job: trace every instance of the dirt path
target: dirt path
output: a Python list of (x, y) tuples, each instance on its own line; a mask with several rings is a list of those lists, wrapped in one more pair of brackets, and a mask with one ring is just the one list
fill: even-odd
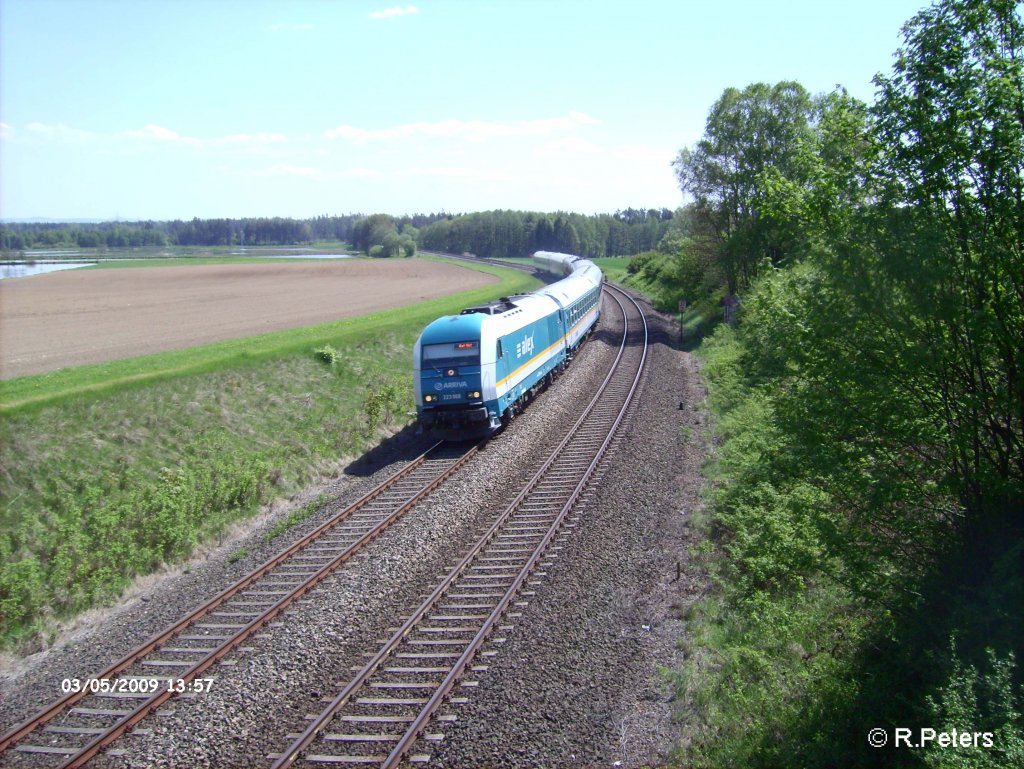
[(417, 260), (346, 260), (315, 262), (182, 266), (71, 271), (0, 281), (0, 380), (67, 367), (100, 362), (330, 321), (397, 307), (497, 282), (497, 278), (457, 266)]

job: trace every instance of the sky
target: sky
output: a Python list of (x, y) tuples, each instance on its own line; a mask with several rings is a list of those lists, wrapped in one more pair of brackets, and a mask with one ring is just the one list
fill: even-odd
[(627, 208), (675, 208), (684, 202), (670, 163), (680, 150), (701, 138), (710, 107), (727, 87), (794, 79), (816, 94), (840, 85), (865, 102), (874, 100), (873, 75), (890, 72), (902, 25), (928, 4), (923, 0), (700, 0), (294, 0), (0, 0), (0, 219), (127, 220), (278, 216), (302, 218), (324, 214), (461, 212), (504, 209), (598, 213)]

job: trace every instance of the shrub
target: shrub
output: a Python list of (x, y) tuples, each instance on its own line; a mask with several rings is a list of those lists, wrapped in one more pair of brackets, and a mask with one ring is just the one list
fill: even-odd
[(371, 434), (377, 427), (391, 422), (404, 406), (411, 406), (409, 387), (392, 380), (379, 381), (368, 389), (364, 400), (363, 411), (366, 422), (367, 435)]
[(936, 741), (924, 746), (923, 757), (928, 766), (956, 769), (995, 769), (1012, 766), (1024, 766), (1024, 694), (1013, 683), (1015, 660), (1012, 653), (1000, 658), (992, 648), (987, 649), (987, 670), (981, 673), (974, 665), (965, 665), (958, 659), (955, 642), (951, 639), (950, 650), (953, 661), (947, 680), (935, 696), (927, 697), (932, 727), (939, 733), (964, 732), (988, 735), (977, 744), (964, 747), (941, 747)]
[(329, 366), (334, 367), (339, 362), (340, 358), (338, 351), (330, 345), (324, 345), (314, 351), (314, 358), (319, 361)]

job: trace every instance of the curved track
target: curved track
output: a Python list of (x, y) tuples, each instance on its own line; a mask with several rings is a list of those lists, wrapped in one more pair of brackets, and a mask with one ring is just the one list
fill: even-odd
[[(470, 551), (318, 717), (276, 758), (278, 767), (296, 762), (369, 763), (394, 766), (410, 753), (458, 686), (471, 686), (465, 675), (486, 669), (476, 661), (491, 654), (498, 624), (536, 576), (539, 563), (605, 456), (636, 392), (646, 355), (646, 323), (636, 302), (620, 302), (609, 285), (606, 290), (622, 308), (625, 330), (615, 363), (597, 394), (567, 436), (551, 452), (539, 470)], [(314, 587), (438, 487), (476, 453), (478, 446), (450, 447), (439, 443), (322, 525), (99, 674), (80, 682), (83, 688), (65, 696), (0, 738), (0, 764), (18, 756), (17, 765), (72, 767), (83, 765), (182, 690), (197, 680)], [(332, 725), (342, 725), (342, 731), (328, 731)]]
[(58, 700), (0, 739), (0, 757), (8, 750), (52, 758), (62, 767), (80, 766), (183, 689), (188, 690), (203, 674), (349, 559), (459, 469), (477, 452), (477, 446), (453, 447), (438, 443), (351, 505), (234, 584), (103, 671), (78, 683), (82, 688)]
[(270, 756), (276, 769), (294, 765), (357, 764), (394, 767), (407, 758), (416, 763), (430, 760), (429, 753), (409, 754), (420, 741), (441, 739), (443, 735), (427, 731), (443, 717), (440, 712), (457, 687), (472, 687), (467, 675), (487, 669), (475, 661), (491, 652), (503, 619), (538, 572), (541, 560), (604, 458), (638, 389), (646, 358), (647, 328), (641, 309), (618, 289), (627, 302), (615, 298), (623, 312), (625, 330), (616, 361), (606, 379), (569, 433), (542, 463), (540, 469), (465, 556), (311, 723), (282, 753)]

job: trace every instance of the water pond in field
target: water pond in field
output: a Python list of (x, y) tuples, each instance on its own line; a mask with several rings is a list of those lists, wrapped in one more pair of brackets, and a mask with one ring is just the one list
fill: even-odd
[(198, 248), (166, 247), (151, 247), (132, 249), (58, 249), (28, 250), (21, 252), (23, 259), (0, 261), (0, 279), (25, 277), (81, 267), (93, 266), (101, 262), (139, 261), (153, 259), (156, 266), (164, 259), (185, 259), (193, 257), (216, 261), (218, 257), (244, 257), (262, 259), (328, 260), (354, 258), (349, 253), (314, 250), (303, 247), (288, 247), (256, 246), (230, 249), (222, 247)]
[(23, 277), (82, 267), (93, 266), (96, 262), (76, 261), (41, 260), (29, 262), (0, 262), (0, 280)]

